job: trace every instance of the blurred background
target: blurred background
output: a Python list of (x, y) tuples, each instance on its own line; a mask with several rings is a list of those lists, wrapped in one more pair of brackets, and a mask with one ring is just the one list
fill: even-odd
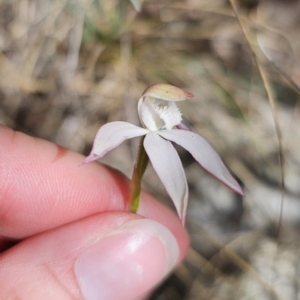
[[(300, 1), (294, 0), (184, 0), (180, 1), (162, 0), (0, 0), (0, 123), (33, 136), (42, 138), (87, 155), (91, 149), (93, 138), (99, 127), (109, 121), (123, 120), (138, 125), (137, 102), (144, 89), (151, 84), (164, 82), (186, 89), (195, 95), (194, 99), (179, 104), (187, 124), (209, 141), (244, 188), (246, 197), (242, 198), (230, 191), (203, 171), (187, 152), (177, 147), (187, 174), (190, 191), (187, 227), (191, 237), (191, 247), (185, 261), (152, 295), (152, 300), (202, 299), (207, 300), (300, 299), (300, 262), (299, 258), (300, 232), (300, 109), (299, 102), (300, 68)], [(130, 177), (139, 140), (130, 140), (111, 152), (101, 161), (119, 169)], [(150, 165), (144, 177), (144, 188), (173, 209), (172, 203)]]

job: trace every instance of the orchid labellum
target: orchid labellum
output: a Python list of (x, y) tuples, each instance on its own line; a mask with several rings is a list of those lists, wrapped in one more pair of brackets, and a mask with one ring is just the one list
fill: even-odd
[(175, 206), (179, 216), (184, 225), (188, 200), (188, 189), (187, 182), (183, 167), (179, 157), (171, 142), (178, 144), (187, 150), (203, 168), (229, 188), (243, 196), (243, 191), (237, 182), (229, 172), (216, 152), (202, 136), (192, 132), (182, 123), (181, 114), (175, 102), (186, 100), (192, 98), (192, 94), (174, 86), (166, 84), (155, 84), (146, 89), (139, 100), (138, 105), (138, 112), (143, 128), (134, 125), (129, 123), (120, 121), (108, 123), (101, 127), (96, 135), (91, 153), (83, 162), (86, 163), (96, 160), (104, 156), (108, 152), (121, 144), (124, 140), (140, 136), (142, 137), (137, 159), (133, 172), (132, 181), (132, 196), (131, 203), (132, 211), (136, 212), (138, 208), (141, 188), (141, 180), (147, 165), (149, 158), (154, 169), (165, 187)]

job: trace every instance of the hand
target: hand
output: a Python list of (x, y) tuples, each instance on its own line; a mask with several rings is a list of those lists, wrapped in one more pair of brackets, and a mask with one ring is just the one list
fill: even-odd
[(62, 300), (69, 299), (99, 299), (103, 300), (118, 299), (141, 299), (163, 279), (185, 255), (188, 247), (188, 237), (178, 218), (168, 209), (148, 195), (143, 193), (138, 214), (128, 212), (130, 194), (128, 180), (118, 172), (95, 162), (78, 168), (84, 157), (46, 141), (31, 137), (11, 130), (0, 125), (0, 245), (2, 252), (0, 256), (0, 299), (56, 299)]

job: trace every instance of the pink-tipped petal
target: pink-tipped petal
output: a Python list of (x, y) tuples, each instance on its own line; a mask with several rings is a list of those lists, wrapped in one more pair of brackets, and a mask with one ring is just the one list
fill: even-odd
[(142, 97), (151, 97), (162, 100), (169, 101), (182, 101), (194, 97), (194, 95), (175, 86), (167, 84), (155, 84), (150, 86), (143, 92)]
[(204, 138), (199, 135), (189, 131), (175, 129), (168, 131), (169, 130), (159, 131), (159, 135), (166, 139), (176, 143), (186, 149), (205, 170), (215, 177), (225, 185), (234, 191), (244, 196), (243, 190), (237, 182), (232, 176), (227, 169), (219, 156), (216, 152)]
[(192, 131), (188, 126), (183, 123), (179, 123), (181, 124), (176, 125), (176, 128), (180, 130)]
[(98, 131), (94, 140), (93, 147), (89, 156), (85, 159), (83, 163), (87, 163), (98, 159), (104, 156), (106, 153), (120, 145), (124, 140), (144, 135), (148, 133), (148, 129), (141, 128), (126, 122), (119, 121), (115, 122), (108, 123), (102, 126)]
[(184, 225), (185, 220), (188, 198), (188, 188), (186, 178), (182, 164), (178, 155), (172, 144), (170, 142), (163, 139), (155, 132), (149, 132), (146, 136), (144, 142), (144, 146), (147, 153), (154, 169), (165, 187), (175, 206), (179, 216)]

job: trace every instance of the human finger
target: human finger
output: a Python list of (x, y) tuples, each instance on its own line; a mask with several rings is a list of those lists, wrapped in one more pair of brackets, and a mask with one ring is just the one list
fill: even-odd
[[(35, 234), (43, 232), (100, 212), (111, 211), (128, 211), (129, 188), (128, 181), (123, 175), (98, 163), (94, 163), (78, 168), (83, 159), (82, 155), (69, 151), (49, 142), (31, 137), (4, 127), (0, 125), (0, 244), (5, 245), (12, 243), (17, 239), (22, 239)], [(176, 215), (160, 203), (147, 194), (143, 192), (138, 214), (157, 221), (170, 229), (174, 236), (178, 237), (183, 229), (179, 225), (179, 221)]]
[[(82, 167), (77, 167), (83, 161), (83, 156), (41, 139), (34, 138), (12, 130), (0, 125), (0, 219), (1, 223), (0, 230), (0, 235), (15, 238), (23, 238), (79, 219), (102, 211), (121, 211), (128, 210), (129, 188), (127, 179), (120, 173), (95, 162)], [(152, 216), (146, 209), (142, 209), (138, 212), (151, 218), (156, 218), (157, 212), (153, 211)], [(141, 207), (154, 207), (157, 211), (157, 205), (149, 203)], [(149, 202), (150, 196), (143, 196), (142, 201)]]
[(176, 239), (171, 231), (156, 221), (145, 219), (130, 213), (107, 212), (98, 214), (53, 230), (36, 235), (23, 241), (3, 254), (0, 260), (0, 298), (5, 299), (14, 295), (19, 299), (82, 299), (91, 300), (98, 299), (109, 300), (118, 299), (129, 300), (139, 298), (147, 293), (165, 277), (183, 257), (188, 247), (186, 232), (182, 229)]

